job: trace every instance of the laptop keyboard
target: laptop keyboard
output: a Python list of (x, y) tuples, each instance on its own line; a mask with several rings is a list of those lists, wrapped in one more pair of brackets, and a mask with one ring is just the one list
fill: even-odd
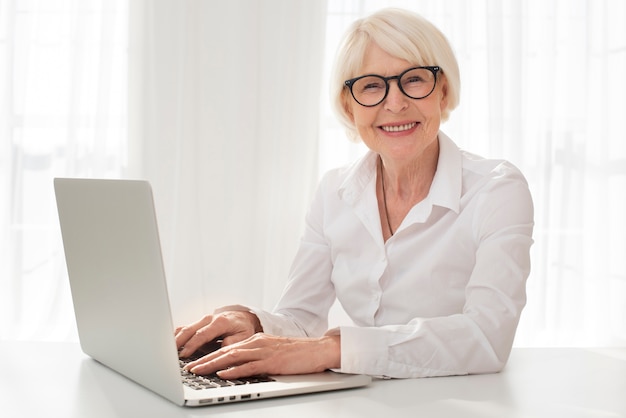
[(251, 384), (265, 382), (271, 382), (275, 380), (267, 376), (256, 376), (244, 378), (228, 380), (221, 379), (215, 374), (202, 376), (194, 374), (182, 369), (189, 361), (180, 360), (181, 376), (183, 384), (193, 389), (198, 390), (231, 386)]

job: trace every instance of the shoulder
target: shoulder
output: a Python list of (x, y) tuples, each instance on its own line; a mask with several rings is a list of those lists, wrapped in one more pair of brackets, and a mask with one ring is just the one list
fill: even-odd
[(500, 159), (492, 159), (486, 158), (464, 151), (460, 151), (462, 160), (463, 194), (472, 192), (496, 190), (511, 187), (528, 190), (528, 183), (521, 170), (508, 160)]
[(534, 221), (534, 207), (531, 192), (525, 177), (518, 167), (509, 161), (500, 159), (488, 159), (466, 152), (462, 151), (463, 169), (463, 181), (461, 206), (473, 213), (476, 227), (485, 234), (490, 234), (497, 230), (510, 230), (515, 225), (521, 227), (530, 235)]
[(502, 159), (486, 158), (459, 148), (451, 139), (441, 132), (440, 137), (440, 144), (441, 150), (439, 171), (441, 171), (441, 176), (445, 181), (438, 183), (439, 189), (455, 189), (453, 193), (460, 202), (460, 206), (465, 206), (479, 198), (498, 199), (505, 198), (510, 194), (520, 195), (522, 199), (529, 199), (528, 183), (520, 170), (512, 162)]
[(504, 227), (514, 224), (521, 224), (532, 225), (534, 214), (533, 202), (528, 183), (521, 170), (508, 160), (502, 159), (486, 158), (459, 148), (446, 135), (441, 135), (440, 140), (448, 155), (447, 160), (448, 164), (457, 167), (454, 171), (456, 175), (449, 178), (461, 178), (460, 185), (459, 210), (472, 217), (477, 224), (493, 227)]

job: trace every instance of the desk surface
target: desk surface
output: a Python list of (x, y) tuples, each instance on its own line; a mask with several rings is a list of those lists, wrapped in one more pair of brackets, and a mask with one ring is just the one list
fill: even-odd
[[(135, 384), (84, 355), (77, 344), (47, 343), (0, 342), (0, 415), (6, 417), (143, 417), (273, 417), (293, 416), (302, 417), (380, 417), (390, 413), (395, 417), (535, 418), (546, 417), (626, 417), (626, 349), (515, 348), (504, 371), (499, 374), (403, 380), (376, 380), (366, 388), (198, 408), (179, 407)], [(30, 382), (26, 376), (36, 376)], [(44, 392), (37, 389), (48, 386)]]

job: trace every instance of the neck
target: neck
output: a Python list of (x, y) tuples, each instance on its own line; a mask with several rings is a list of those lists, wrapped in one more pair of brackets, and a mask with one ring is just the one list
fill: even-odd
[(384, 179), (385, 192), (388, 199), (400, 200), (414, 205), (426, 197), (428, 193), (437, 168), (439, 153), (439, 148), (438, 141), (434, 141), (434, 143), (422, 153), (418, 159), (405, 162), (400, 162), (380, 157), (381, 170), (385, 171), (382, 176)]

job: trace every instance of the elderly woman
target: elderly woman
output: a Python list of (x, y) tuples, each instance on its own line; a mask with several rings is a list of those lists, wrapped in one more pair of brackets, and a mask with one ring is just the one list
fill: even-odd
[[(283, 294), (273, 313), (239, 306), (225, 307), (175, 332), (181, 357), (190, 356), (200, 345), (219, 337), (224, 347), (186, 366), (196, 374), (218, 373), (224, 379), (250, 375), (310, 373), (327, 369), (389, 377), (417, 377), (497, 372), (506, 364), (526, 297), (525, 285), (530, 269), (529, 250), (532, 244), (533, 206), (526, 180), (512, 164), (502, 160), (485, 159), (460, 150), (439, 128), (459, 102), (460, 79), (456, 59), (446, 38), (429, 22), (408, 11), (386, 9), (353, 23), (339, 51), (332, 86), (336, 109), (351, 135), (363, 141), (370, 151), (351, 166), (328, 172), (322, 180), (306, 219), (306, 228)], [(354, 324), (328, 330), (328, 312), (337, 298)]]

